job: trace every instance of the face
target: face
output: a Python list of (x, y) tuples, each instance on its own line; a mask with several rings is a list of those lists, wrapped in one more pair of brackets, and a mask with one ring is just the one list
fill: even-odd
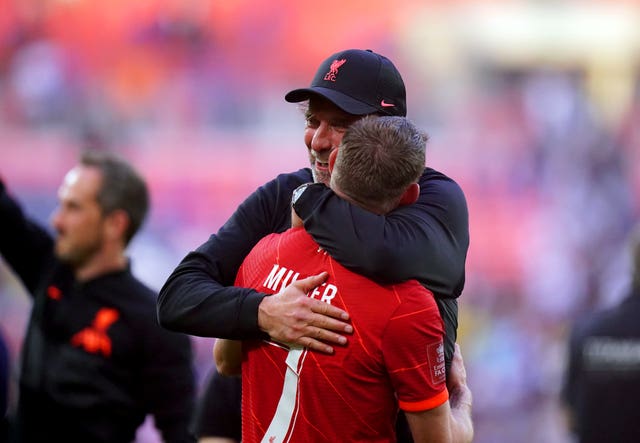
[(67, 173), (58, 192), (59, 205), (52, 216), (52, 224), (57, 234), (55, 246), (55, 254), (60, 260), (69, 264), (76, 269), (87, 263), (101, 248), (103, 243), (105, 223), (101, 208), (96, 200), (101, 181), (101, 173), (95, 168), (79, 165)]
[(329, 168), (329, 156), (332, 151), (338, 148), (346, 130), (350, 125), (361, 117), (346, 113), (327, 100), (317, 97), (312, 97), (309, 102), (309, 106), (306, 115), (306, 123), (304, 137), (304, 142), (308, 149), (311, 167), (315, 182), (321, 182), (329, 186), (330, 173)]

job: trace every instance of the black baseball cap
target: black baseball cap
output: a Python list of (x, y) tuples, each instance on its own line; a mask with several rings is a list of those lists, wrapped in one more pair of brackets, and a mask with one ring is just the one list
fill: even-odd
[(313, 79), (310, 87), (291, 90), (285, 96), (285, 101), (293, 103), (301, 102), (309, 99), (312, 95), (317, 94), (329, 100), (345, 112), (356, 115), (362, 115), (378, 113), (385, 115), (400, 116), (406, 116), (406, 93), (404, 83), (400, 74), (394, 65), (389, 59), (370, 50), (350, 49), (333, 54), (322, 62)]

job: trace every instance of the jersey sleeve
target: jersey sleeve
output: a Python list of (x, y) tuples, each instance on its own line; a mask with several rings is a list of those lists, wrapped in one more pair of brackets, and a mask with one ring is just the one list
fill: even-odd
[(468, 220), (468, 211), (465, 197), (460, 187), (451, 179), (427, 167), (420, 180), (421, 191), (418, 201), (411, 205), (400, 207), (386, 215), (373, 214), (343, 200), (322, 184), (309, 185), (293, 206), (303, 220), (306, 229), (320, 245), (344, 266), (355, 272), (382, 283), (395, 283), (413, 279), (419, 280), (439, 297), (458, 297), (464, 285), (464, 267), (469, 243)]
[(443, 323), (432, 295), (417, 285), (409, 289), (414, 296), (410, 300), (403, 302), (391, 317), (382, 341), (382, 350), (386, 365), (392, 384), (395, 388), (400, 408), (406, 411), (422, 411), (434, 408), (449, 400), (445, 382), (446, 378), (444, 350), (443, 345)]

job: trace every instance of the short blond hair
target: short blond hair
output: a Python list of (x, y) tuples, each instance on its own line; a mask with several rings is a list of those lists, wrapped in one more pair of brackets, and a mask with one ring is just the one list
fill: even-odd
[(385, 213), (395, 208), (400, 198), (409, 185), (416, 182), (424, 171), (427, 136), (405, 117), (389, 116), (366, 116), (350, 125), (346, 131), (339, 148), (331, 178), (331, 184), (357, 203), (375, 212)]

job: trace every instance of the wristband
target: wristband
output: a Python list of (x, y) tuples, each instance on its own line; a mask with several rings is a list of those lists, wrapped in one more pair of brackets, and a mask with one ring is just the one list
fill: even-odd
[(301, 185), (294, 190), (292, 194), (291, 205), (293, 206), (304, 192), (311, 183), (306, 183)]

